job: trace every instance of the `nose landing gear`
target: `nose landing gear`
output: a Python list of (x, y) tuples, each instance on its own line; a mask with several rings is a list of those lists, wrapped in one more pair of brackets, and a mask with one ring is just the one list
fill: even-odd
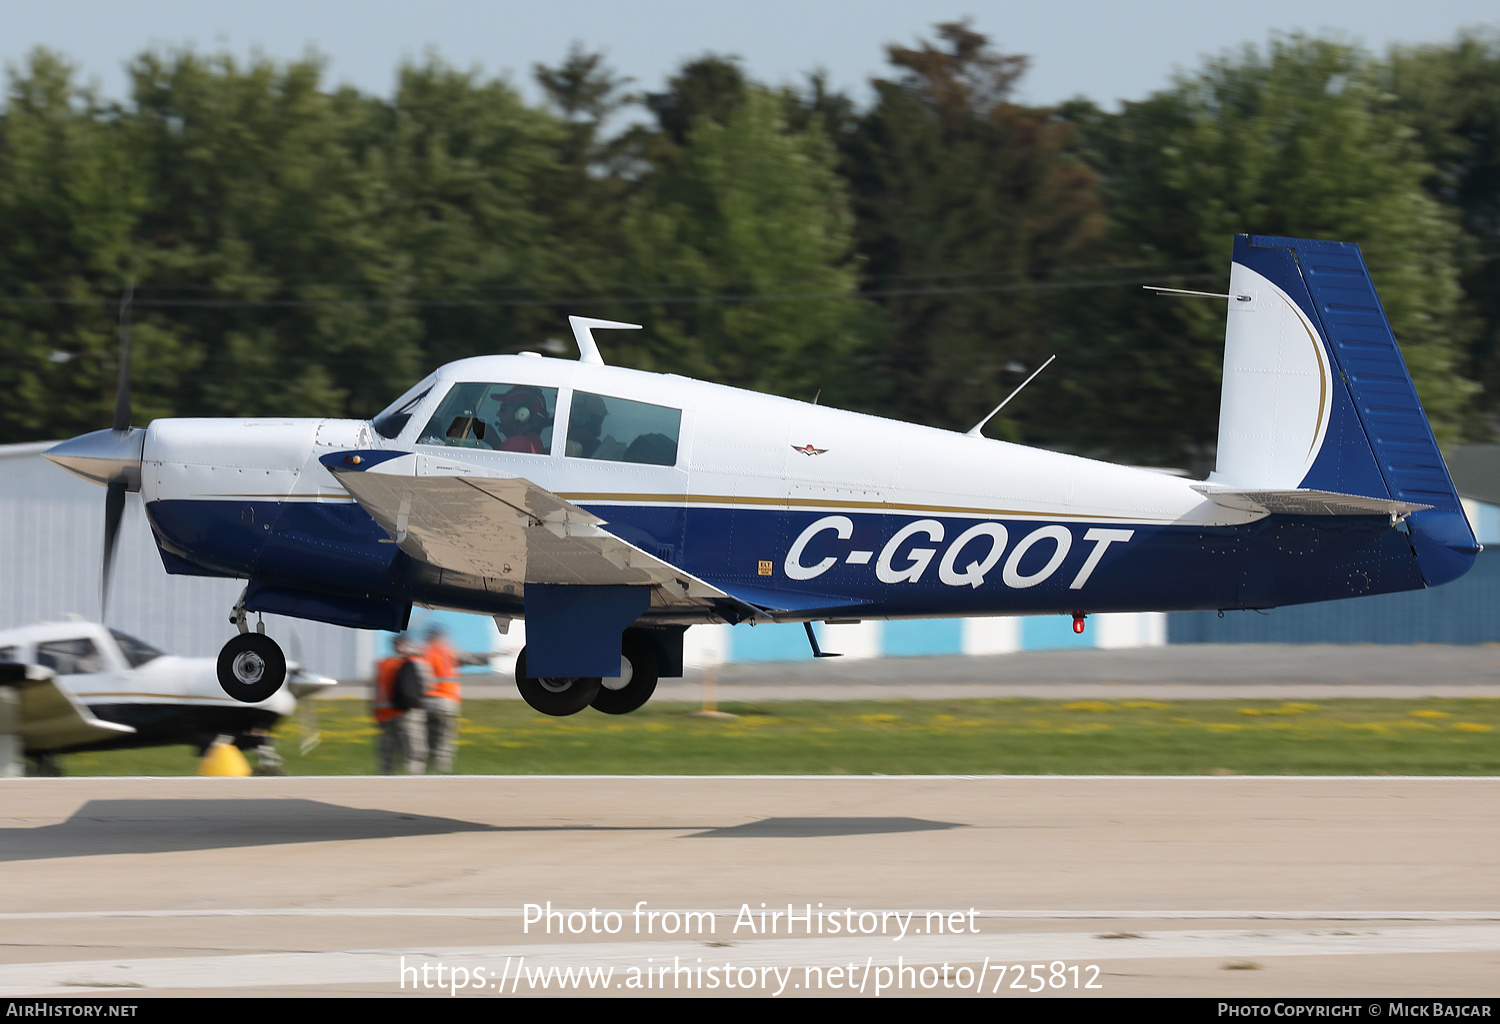
[(268, 699), (280, 689), (286, 677), (286, 662), (284, 653), (275, 641), (261, 633), (244, 633), (233, 638), (221, 649), (217, 664), (217, 674), (221, 686), (229, 696), (244, 703), (257, 703)]
[(257, 632), (250, 632), (246, 621), (245, 598), (243, 593), (231, 613), (230, 620), (240, 632), (223, 646), (217, 660), (217, 676), (221, 686), (230, 697), (245, 703), (257, 703), (268, 699), (280, 689), (286, 678), (287, 668), (285, 656), (278, 644), (264, 634), (264, 621), (257, 623)]

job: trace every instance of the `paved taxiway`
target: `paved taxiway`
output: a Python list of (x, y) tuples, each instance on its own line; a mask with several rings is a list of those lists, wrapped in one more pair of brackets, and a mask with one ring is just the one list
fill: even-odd
[[(699, 995), (711, 980), (796, 996), (818, 979), (825, 995), (902, 982), (901, 994), (960, 994), (939, 977), (1019, 998), (1017, 964), (1025, 984), (1063, 995), (1092, 980), (1102, 995), (1500, 995), (1500, 780), (1375, 778), (441, 778), (31, 779), (1, 781), (0, 995), (289, 994), (401, 994), (403, 956), (407, 993), (436, 994), (436, 964), (463, 967), (471, 995), (499, 997), (498, 979), (555, 968), (615, 969), (601, 995), (667, 965), (666, 992)], [(555, 909), (620, 913), (568, 934), (527, 932), (523, 907), (550, 902)], [(826, 933), (759, 934), (759, 906), (812, 908)], [(638, 933), (633, 908), (646, 912), (714, 911), (711, 934), (661, 934), (683, 917), (657, 917), (652, 934)], [(941, 935), (926, 912), (951, 914)], [(746, 904), (756, 916), (753, 933), (737, 915)]]
[[(1477, 697), (1500, 697), (1500, 645), (1181, 644), (1150, 648), (1065, 650), (998, 655), (867, 659), (844, 658), (784, 663), (740, 663), (721, 666), (711, 673), (719, 701), (1001, 697), (1031, 697), (1047, 699), (1291, 699)], [(704, 693), (702, 670), (690, 669), (685, 679), (662, 679), (654, 699), (698, 701)], [(495, 676), (465, 676), (466, 697), (520, 699), (512, 679)], [(347, 684), (328, 696), (366, 697), (368, 687)]]

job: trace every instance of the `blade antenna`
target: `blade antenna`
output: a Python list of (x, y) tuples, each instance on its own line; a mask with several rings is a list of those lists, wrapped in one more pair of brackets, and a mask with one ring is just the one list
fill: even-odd
[(579, 349), (579, 362), (603, 366), (603, 361), (592, 333), (593, 329), (620, 329), (637, 330), (642, 329), (642, 325), (569, 315), (568, 319)]
[(1056, 354), (1051, 356), (1034, 371), (1009, 395), (973, 428), (966, 432), (966, 436), (977, 437), (982, 437), (981, 429), (1023, 389), (1055, 360)]

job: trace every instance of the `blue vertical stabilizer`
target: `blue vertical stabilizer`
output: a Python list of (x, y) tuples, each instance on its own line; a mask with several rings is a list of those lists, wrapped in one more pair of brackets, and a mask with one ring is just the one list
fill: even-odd
[[(1408, 522), (1412, 544), (1424, 580), (1430, 587), (1457, 578), (1470, 568), (1479, 549), (1357, 244), (1261, 236), (1238, 236), (1234, 259), (1268, 279), (1302, 310), (1319, 332), (1334, 378), (1326, 434), (1300, 487), (1394, 499), (1433, 507), (1413, 513)], [(1378, 481), (1368, 471), (1372, 458)]]

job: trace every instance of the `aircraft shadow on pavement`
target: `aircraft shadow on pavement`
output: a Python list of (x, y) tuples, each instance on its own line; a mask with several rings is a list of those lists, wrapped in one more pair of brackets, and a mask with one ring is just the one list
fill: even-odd
[[(591, 831), (639, 831), (643, 826), (604, 826), (588, 824), (531, 826), (495, 825), (380, 809), (355, 808), (300, 798), (267, 799), (116, 799), (88, 801), (61, 824), (24, 828), (0, 828), (0, 862), (106, 855), (177, 852), (296, 843), (377, 839), (475, 832)], [(824, 817), (779, 817), (697, 831), (684, 838), (813, 838), (961, 829), (962, 824), (905, 817)], [(649, 831), (679, 831), (680, 825), (644, 826)]]
[(904, 817), (778, 817), (697, 832), (691, 838), (813, 838), (942, 830), (967, 827), (961, 824)]
[(448, 818), (377, 809), (353, 808), (307, 799), (117, 799), (89, 801), (61, 824), (27, 828), (0, 828), (0, 862), (97, 855), (173, 852), (279, 844), (404, 837), (501, 830), (495, 826)]

